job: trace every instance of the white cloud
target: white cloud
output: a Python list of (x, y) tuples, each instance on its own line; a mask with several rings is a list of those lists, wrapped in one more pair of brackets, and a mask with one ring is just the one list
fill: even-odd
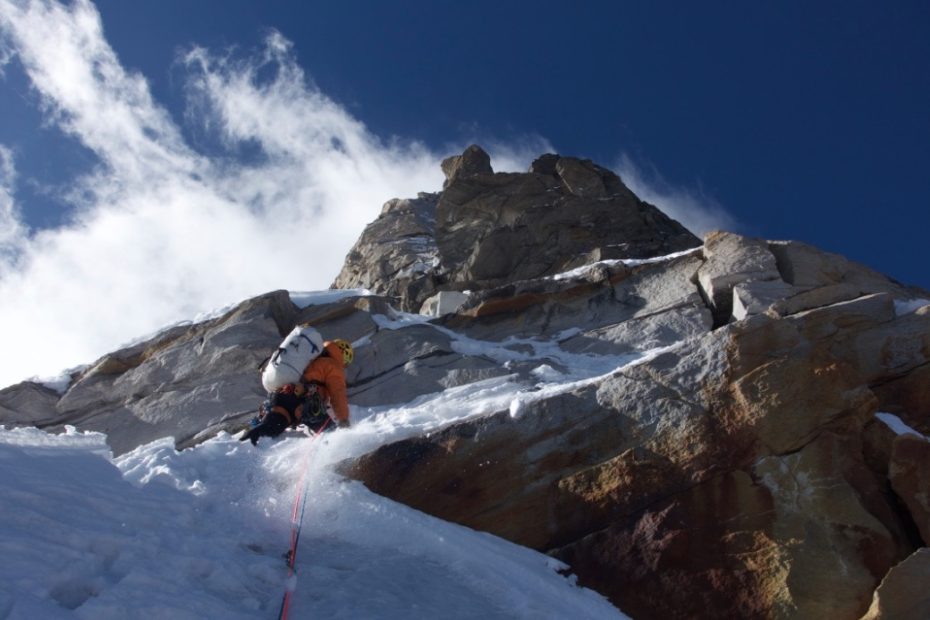
[[(75, 0), (67, 5), (47, 0), (0, 0), (0, 68), (15, 58), (28, 76), (49, 124), (91, 150), (100, 160), (94, 172), (74, 180), (67, 198), (74, 210), (66, 226), (29, 232), (22, 223), (15, 199), (15, 173), (11, 151), (0, 146), (0, 387), (32, 375), (52, 376), (64, 368), (86, 363), (128, 341), (172, 323), (274, 289), (308, 290), (328, 288), (365, 224), (374, 219), (387, 199), (440, 189), (443, 178), (438, 162), (450, 153), (460, 152), (468, 142), (448, 146), (438, 153), (417, 142), (395, 138), (385, 142), (317, 88), (297, 65), (290, 42), (272, 31), (261, 51), (250, 55), (193, 48), (180, 58), (190, 102), (184, 119), (199, 126), (207, 143), (218, 142), (225, 151), (206, 154), (193, 147), (169, 112), (154, 100), (145, 77), (125, 70), (104, 38), (99, 12), (88, 0)], [(481, 138), (497, 171), (525, 170), (533, 158), (554, 148), (540, 136), (529, 136), (504, 144)], [(662, 195), (651, 200), (668, 209)]]
[(26, 235), (26, 227), (22, 224), (14, 199), (15, 172), (13, 155), (10, 149), (0, 145), (0, 273), (12, 267), (21, 250), (21, 246)]
[(5, 68), (9, 63), (12, 59), (13, 53), (9, 48), (0, 47), (0, 78), (3, 78), (5, 75)]
[(99, 14), (87, 0), (76, 0), (70, 8), (55, 2), (40, 1), (20, 3), (3, 0), (2, 27), (41, 100), (44, 110), (59, 127), (76, 137), (99, 156), (110, 172), (109, 179), (136, 183), (144, 176), (170, 174), (196, 166), (196, 160), (185, 146), (176, 127), (167, 113), (153, 102), (146, 81), (141, 75), (126, 72), (104, 39)]
[[(182, 59), (190, 75), (191, 116), (222, 135), (229, 151), (211, 159), (190, 147), (171, 115), (153, 99), (144, 77), (125, 71), (104, 38), (99, 14), (89, 1), (77, 0), (68, 6), (46, 1), (24, 2), (0, 1), (0, 49), (14, 53), (33, 85), (49, 122), (97, 154), (101, 164), (92, 174), (76, 180), (69, 197), (76, 209), (71, 225), (26, 235), (14, 205), (12, 158), (7, 150), (0, 151), (0, 222), (3, 226), (3, 248), (15, 248), (17, 260), (0, 263), (0, 340), (4, 343), (0, 369), (0, 385), (90, 361), (126, 341), (165, 325), (275, 288), (310, 289), (327, 288), (365, 224), (376, 217), (386, 199), (441, 187), (440, 157), (414, 141), (385, 144), (309, 82), (295, 62), (289, 42), (273, 32), (259, 55), (237, 59), (195, 48)], [(264, 156), (247, 166), (236, 159), (236, 144), (260, 144)], [(261, 80), (270, 69), (275, 78)]]
[(700, 237), (713, 230), (722, 230), (735, 231), (738, 227), (736, 220), (714, 199), (699, 189), (693, 190), (670, 186), (654, 168), (647, 175), (628, 155), (623, 154), (614, 166), (614, 170), (631, 190), (643, 200), (656, 206), (670, 217), (678, 221), (693, 233)]

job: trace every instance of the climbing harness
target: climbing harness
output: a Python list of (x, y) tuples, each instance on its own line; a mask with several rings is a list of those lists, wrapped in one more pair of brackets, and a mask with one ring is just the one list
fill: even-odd
[(279, 620), (287, 620), (292, 595), (296, 588), (297, 580), (296, 567), (296, 555), (306, 503), (307, 475), (312, 448), (316, 440), (328, 426), (329, 420), (327, 419), (317, 432), (311, 438), (305, 453), (297, 486), (291, 519), (291, 540), (290, 547), (286, 555), (288, 570), (285, 590), (279, 615)]

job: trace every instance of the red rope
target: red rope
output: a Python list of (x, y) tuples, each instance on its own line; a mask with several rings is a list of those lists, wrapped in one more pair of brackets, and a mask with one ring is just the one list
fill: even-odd
[(301, 468), (301, 474), (298, 482), (291, 519), (291, 542), (287, 557), (288, 573), (284, 595), (279, 615), (279, 620), (287, 620), (292, 594), (296, 589), (296, 555), (306, 503), (306, 480), (311, 450), (314, 442), (324, 431), (330, 422), (328, 418), (311, 439), (304, 456), (304, 461)]

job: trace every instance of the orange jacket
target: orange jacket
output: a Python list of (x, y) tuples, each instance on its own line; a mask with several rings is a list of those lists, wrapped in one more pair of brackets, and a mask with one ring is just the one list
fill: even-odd
[(324, 345), (324, 353), (309, 364), (302, 375), (305, 382), (316, 384), (323, 399), (331, 405), (338, 422), (349, 422), (349, 411), (342, 351), (334, 343), (326, 341)]

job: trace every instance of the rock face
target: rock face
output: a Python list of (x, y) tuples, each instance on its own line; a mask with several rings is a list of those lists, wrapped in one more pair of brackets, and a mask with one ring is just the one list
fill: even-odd
[(415, 312), (437, 290), (481, 290), (548, 275), (607, 258), (648, 258), (698, 246), (701, 241), (653, 206), (638, 199), (615, 174), (589, 161), (549, 154), (536, 159), (527, 173), (493, 173), (487, 153), (473, 145), (461, 155), (449, 158), (441, 164), (447, 179), (441, 193), (412, 200), (396, 200), (386, 204), (380, 218), (369, 226), (351, 252), (334, 285), (338, 288), (364, 287), (397, 300), (399, 308)]
[[(597, 589), (633, 618), (923, 618), (927, 612), (930, 439), (930, 293), (903, 286), (861, 265), (797, 242), (769, 241), (716, 231), (700, 247), (682, 228), (630, 194), (615, 176), (590, 162), (545, 154), (524, 174), (494, 174), (487, 155), (475, 147), (442, 163), (448, 179), (442, 192), (389, 202), (349, 255), (337, 283), (380, 293), (297, 307), (283, 291), (255, 298), (208, 322), (172, 328), (145, 342), (106, 356), (75, 376), (64, 394), (28, 382), (0, 391), (0, 423), (58, 429), (64, 424), (106, 432), (116, 453), (169, 434), (181, 448), (248, 419), (263, 396), (256, 367), (296, 322), (310, 321), (328, 338), (343, 337), (358, 344), (349, 377), (351, 404), (411, 417), (443, 397), (455, 405), (458, 422), (387, 444), (341, 464), (340, 470), (376, 492), (434, 515), (546, 552), (569, 564), (581, 584)], [(502, 390), (506, 397), (477, 399), (492, 409), (475, 409), (468, 395)], [(418, 311), (425, 301), (433, 317), (398, 314), (396, 306)]]
[(930, 439), (912, 434), (904, 434), (894, 439), (889, 467), (889, 477), (893, 489), (906, 505), (922, 539), (930, 543)]
[[(219, 318), (196, 325), (186, 325), (168, 329), (150, 340), (105, 356), (74, 377), (66, 392), (57, 399), (42, 398), (43, 412), (34, 425), (52, 430), (69, 423), (81, 429), (106, 432), (113, 451), (118, 454), (158, 438), (174, 435), (179, 446), (183, 445), (208, 428), (221, 428), (232, 421), (248, 419), (262, 395), (260, 384), (256, 384), (256, 368), (276, 340), (280, 340), (280, 330), (293, 322), (296, 313), (286, 294), (277, 293), (250, 300)], [(37, 386), (27, 383), (0, 391), (0, 406), (12, 408), (24, 393), (35, 390)], [(19, 422), (14, 418), (4, 416), (3, 422)]]
[(474, 337), (498, 339), (532, 335), (557, 339), (564, 350), (603, 353), (677, 344), (656, 357), (616, 371), (590, 385), (524, 404), (517, 420), (509, 410), (383, 447), (343, 468), (375, 491), (427, 512), (548, 552), (567, 562), (584, 583), (607, 595), (635, 618), (759, 617), (858, 618), (868, 611), (876, 587), (892, 567), (926, 543), (926, 440), (886, 436), (880, 450), (869, 437), (876, 412), (894, 409), (912, 424), (927, 422), (924, 412), (907, 407), (926, 402), (922, 378), (930, 361), (930, 311), (899, 312), (902, 302), (921, 294), (840, 257), (795, 242), (772, 242), (713, 232), (700, 253), (640, 266), (600, 264), (567, 279), (540, 278), (481, 291), (442, 324)]
[(930, 616), (930, 594), (926, 586), (930, 581), (930, 549), (924, 548), (919, 550), (891, 570), (876, 590), (871, 607), (862, 620), (924, 620)]
[(421, 193), (417, 199), (394, 199), (385, 204), (378, 219), (368, 225), (348, 255), (345, 263), (334, 284), (335, 288), (364, 288), (390, 299), (400, 309), (419, 311), (419, 304), (438, 291), (440, 279), (437, 275), (442, 263), (435, 238), (436, 223), (435, 216), (438, 194)]

